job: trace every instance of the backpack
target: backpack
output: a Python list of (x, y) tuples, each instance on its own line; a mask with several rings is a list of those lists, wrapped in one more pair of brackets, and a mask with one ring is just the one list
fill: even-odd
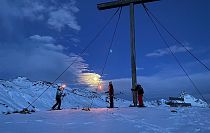
[(61, 98), (63, 93), (63, 91), (59, 89), (57, 89), (56, 96), (56, 98)]

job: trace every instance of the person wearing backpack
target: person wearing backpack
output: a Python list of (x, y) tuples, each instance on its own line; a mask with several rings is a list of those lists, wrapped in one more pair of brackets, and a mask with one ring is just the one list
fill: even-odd
[(109, 94), (110, 102), (109, 100), (110, 105), (110, 108), (114, 108), (114, 91), (112, 82), (110, 80), (109, 85), (109, 90), (106, 92), (104, 92)]
[(139, 83), (136, 87), (136, 89), (138, 93), (138, 97), (139, 107), (144, 107), (143, 100), (143, 96), (144, 92), (143, 88)]
[(62, 86), (58, 86), (56, 94), (56, 102), (52, 108), (52, 110), (55, 110), (56, 106), (58, 106), (57, 109), (57, 110), (61, 110), (60, 106), (61, 107), (62, 96), (63, 97), (66, 95), (64, 94), (63, 93), (64, 87)]

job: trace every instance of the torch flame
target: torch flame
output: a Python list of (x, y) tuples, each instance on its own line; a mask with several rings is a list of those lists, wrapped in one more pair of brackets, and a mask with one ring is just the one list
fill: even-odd
[(101, 91), (103, 89), (101, 84), (98, 85), (98, 90)]
[(60, 87), (65, 88), (67, 86), (64, 84)]

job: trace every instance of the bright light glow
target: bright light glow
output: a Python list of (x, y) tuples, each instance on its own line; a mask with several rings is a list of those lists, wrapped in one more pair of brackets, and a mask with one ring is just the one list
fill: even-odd
[(102, 88), (102, 85), (100, 84), (99, 83), (98, 88), (101, 92)]
[(94, 81), (97, 81), (99, 79), (96, 77), (94, 77)]
[(67, 86), (64, 84), (60, 87), (65, 88)]
[(101, 82), (101, 78), (100, 80), (101, 76), (99, 74), (95, 73), (84, 73), (80, 75), (80, 82), (83, 84), (89, 85), (89, 86), (94, 88), (98, 88), (98, 84)]

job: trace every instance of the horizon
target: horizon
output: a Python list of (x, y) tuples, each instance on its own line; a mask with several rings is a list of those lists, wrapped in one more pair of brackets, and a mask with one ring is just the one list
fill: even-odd
[[(148, 102), (160, 100), (165, 99), (163, 100), (168, 100), (170, 96), (171, 97), (180, 97), (183, 93), (186, 94), (187, 94), (194, 97), (194, 98), (199, 99), (203, 101), (204, 103), (203, 99), (200, 99), (198, 95), (193, 95), (189, 93), (184, 90), (183, 90), (179, 92), (178, 91), (176, 95), (166, 95), (155, 97), (154, 95), (153, 97), (151, 96), (147, 97), (147, 94), (145, 97), (145, 95), (143, 96), (144, 102)], [(121, 91), (117, 90), (115, 93), (116, 97), (119, 98), (130, 101), (131, 103), (132, 101), (132, 95), (130, 91), (130, 94), (124, 94), (123, 91)], [(8, 82), (6, 81), (13, 82), (14, 80), (21, 79), (21, 80), (24, 79), (29, 80), (31, 82), (46, 82), (50, 83), (52, 82), (41, 80), (39, 80), (35, 81), (30, 79), (26, 77), (23, 77), (19, 76), (19, 77), (12, 79), (8, 80), (0, 79), (1, 82), (1, 80), (6, 82)], [(95, 89), (88, 87), (83, 87), (83, 89), (86, 89), (90, 91), (95, 92), (100, 94), (105, 95), (106, 90), (104, 88), (106, 87), (103, 87), (100, 91), (99, 88), (95, 88)], [(81, 89), (79, 88), (73, 87), (68, 84), (64, 83), (57, 83), (53, 85), (56, 85), (61, 84), (66, 85), (67, 88), (72, 89)], [(207, 102), (208, 105), (210, 102)], [(208, 98), (207, 101), (209, 100)], [(107, 87), (108, 89), (108, 86)]]

